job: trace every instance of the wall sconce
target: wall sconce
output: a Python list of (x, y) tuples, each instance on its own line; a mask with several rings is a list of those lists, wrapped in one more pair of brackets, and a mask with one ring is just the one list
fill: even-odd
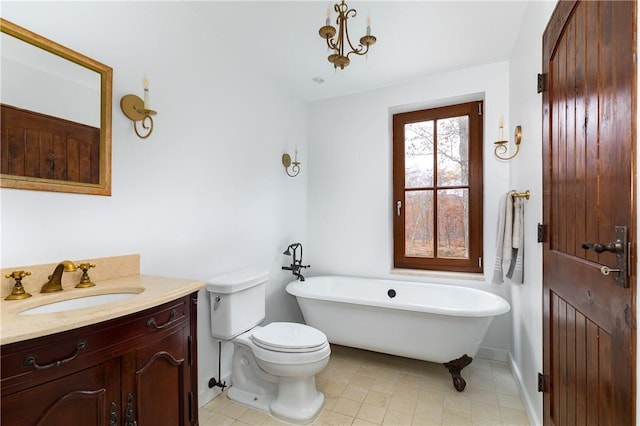
[[(136, 95), (132, 94), (126, 95), (121, 98), (120, 105), (123, 112), (129, 119), (133, 121), (134, 126), (134, 130), (137, 136), (144, 139), (150, 136), (153, 130), (153, 121), (152, 116), (157, 114), (157, 112), (148, 108), (149, 106), (149, 98), (148, 79), (144, 78), (144, 101)], [(137, 125), (137, 121), (140, 121), (143, 129), (147, 130), (146, 134), (142, 135), (138, 130)]]
[[(297, 159), (297, 148), (296, 146), (294, 160), (292, 163), (290, 155), (286, 153), (282, 155), (282, 163), (288, 176), (293, 177), (297, 176), (300, 171), (300, 163)], [(290, 174), (289, 167), (291, 167), (291, 172)]]
[(514, 158), (519, 152), (520, 145), (522, 136), (522, 129), (520, 125), (515, 126), (515, 136), (514, 134), (516, 151), (510, 156), (505, 156), (508, 150), (507, 145), (509, 141), (507, 140), (503, 140), (503, 121), (501, 118), (500, 125), (500, 138), (501, 140), (494, 142), (496, 146), (494, 150), (494, 154), (497, 159), (506, 161)]

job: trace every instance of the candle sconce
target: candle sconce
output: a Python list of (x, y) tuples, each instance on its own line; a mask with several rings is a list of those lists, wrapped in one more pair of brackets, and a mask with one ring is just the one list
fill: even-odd
[(514, 134), (516, 151), (510, 156), (506, 156), (508, 150), (507, 145), (509, 141), (507, 140), (501, 140), (494, 142), (495, 145), (494, 154), (497, 159), (506, 161), (512, 159), (517, 156), (519, 152), (522, 135), (522, 129), (519, 124), (515, 129), (515, 136)]
[[(120, 105), (123, 112), (134, 124), (134, 130), (137, 136), (144, 139), (150, 136), (153, 130), (153, 121), (152, 116), (157, 114), (157, 112), (153, 110), (145, 108), (144, 101), (139, 97), (130, 93), (121, 98)], [(141, 134), (138, 130), (137, 124), (140, 120), (143, 129), (146, 130), (146, 134)]]
[[(300, 171), (300, 163), (297, 159), (297, 149), (295, 153), (294, 161), (292, 163), (290, 155), (286, 153), (282, 155), (282, 163), (288, 176), (293, 177), (297, 176)], [(291, 167), (291, 172), (289, 171), (289, 167)]]

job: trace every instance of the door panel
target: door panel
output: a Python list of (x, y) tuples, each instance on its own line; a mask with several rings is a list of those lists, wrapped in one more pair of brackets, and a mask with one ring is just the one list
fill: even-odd
[(543, 250), (544, 352), (544, 371), (547, 383), (544, 399), (544, 424), (632, 424), (634, 417), (635, 352), (634, 301), (635, 276), (629, 277), (627, 288), (616, 284), (616, 271), (606, 276), (599, 271), (602, 266), (616, 268), (616, 255), (608, 252), (598, 253), (581, 247), (586, 242), (607, 244), (616, 240), (615, 226), (627, 226), (629, 241), (635, 241), (635, 209), (632, 183), (635, 175), (636, 66), (634, 62), (636, 18), (636, 2), (563, 1), (558, 3), (543, 37), (543, 70), (547, 77), (548, 88), (543, 94), (544, 219), (550, 231)]

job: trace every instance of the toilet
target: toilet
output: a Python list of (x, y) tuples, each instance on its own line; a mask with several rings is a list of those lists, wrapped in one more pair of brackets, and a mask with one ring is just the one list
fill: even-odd
[(207, 284), (210, 300), (212, 335), (216, 340), (234, 342), (234, 353), (232, 362), (231, 385), (227, 393), (230, 399), (266, 412), (283, 421), (302, 424), (312, 422), (320, 412), (324, 402), (324, 395), (316, 389), (315, 378), (328, 364), (331, 351), (326, 335), (317, 329), (303, 324), (287, 322), (275, 322), (262, 326), (258, 325), (265, 319), (266, 286), (268, 271), (260, 269), (248, 269), (213, 278)]

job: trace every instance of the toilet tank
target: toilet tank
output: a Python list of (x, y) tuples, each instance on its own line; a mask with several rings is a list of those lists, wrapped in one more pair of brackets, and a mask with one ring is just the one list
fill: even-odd
[(265, 317), (266, 283), (268, 279), (268, 271), (263, 269), (246, 269), (210, 279), (207, 283), (206, 287), (210, 297), (211, 327), (212, 336), (217, 339), (224, 340), (229, 340), (259, 324)]

